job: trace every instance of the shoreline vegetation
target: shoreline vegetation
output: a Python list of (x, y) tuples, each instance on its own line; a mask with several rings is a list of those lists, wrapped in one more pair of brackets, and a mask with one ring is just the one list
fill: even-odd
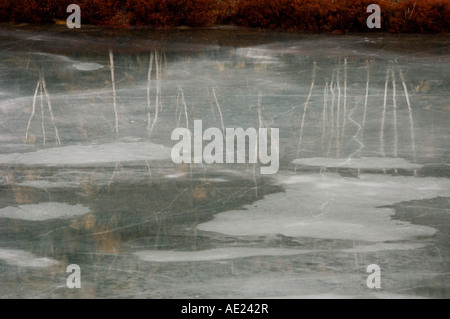
[[(65, 11), (68, 5), (74, 3), (81, 7), (81, 24), (101, 25), (116, 28), (142, 28), (146, 27), (168, 29), (183, 27), (208, 27), (218, 25), (230, 25), (243, 27), (324, 33), (369, 32), (409, 33), (450, 33), (450, 0), (77, 0), (0, 0), (0, 22), (15, 24), (27, 23), (34, 24), (64, 24), (69, 14)], [(381, 7), (381, 29), (369, 29), (366, 24), (367, 17), (371, 14), (366, 12), (367, 7), (373, 3)]]

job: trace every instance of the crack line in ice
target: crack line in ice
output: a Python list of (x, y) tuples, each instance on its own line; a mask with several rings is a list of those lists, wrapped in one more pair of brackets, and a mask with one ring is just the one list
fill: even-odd
[(359, 98), (355, 103), (355, 106), (349, 114), (348, 117), (348, 119), (354, 123), (358, 128), (354, 136), (353, 135), (353, 140), (355, 140), (360, 146), (356, 151), (352, 153), (348, 156), (347, 160), (337, 166), (341, 166), (346, 164), (350, 162), (352, 158), (352, 156), (360, 152), (365, 146), (357, 137), (362, 128), (362, 126), (352, 118), (352, 116), (354, 112), (358, 107), (358, 104), (360, 100)]
[[(137, 223), (131, 224), (125, 226), (119, 227), (113, 229), (92, 234), (89, 234), (89, 236), (93, 235), (104, 234), (119, 230), (122, 230), (149, 223), (157, 219), (159, 214), (163, 212), (168, 210), (175, 202), (178, 197), (188, 190), (188, 188), (186, 188), (174, 197), (171, 203), (163, 209), (162, 209), (157, 212), (155, 212), (151, 218), (144, 219)], [(193, 211), (198, 211), (198, 209), (204, 209), (210, 206), (214, 206), (235, 196), (239, 194), (244, 194), (253, 191), (253, 189), (248, 187), (248, 185), (244, 185), (243, 187), (239, 189), (235, 192), (222, 198), (216, 200), (207, 204), (198, 206), (189, 210), (185, 210), (179, 213), (173, 214), (170, 216), (176, 216), (189, 213)], [(248, 184), (253, 183), (252, 181)]]
[(42, 73), (41, 76), (41, 84), (45, 94), (49, 111), (51, 118), (52, 123), (54, 127), (55, 131), (56, 144), (58, 145), (62, 144), (61, 143), (57, 127), (56, 128), (54, 117), (52, 110), (52, 106), (49, 94), (47, 90), (46, 81), (45, 82), (45, 78)]
[(44, 113), (43, 92), (42, 83), (40, 86), (40, 101), (41, 119), (41, 124), (43, 139), (43, 145), (45, 145), (46, 141), (46, 136), (45, 125), (44, 121), (45, 121)]
[[(296, 110), (302, 106), (304, 106), (304, 110), (302, 118), (302, 124), (304, 121), (305, 111), (309, 102), (312, 92), (314, 85), (316, 70), (316, 63), (314, 60), (314, 66), (312, 78), (312, 81), (307, 99), (304, 103), (291, 108), (290, 110), (282, 112), (276, 114), (271, 117), (271, 121), (269, 125), (271, 127), (273, 127), (275, 120), (280, 117), (294, 112)], [(301, 125), (300, 133), (302, 136), (302, 131), (303, 129)], [(299, 143), (300, 145), (301, 143), (301, 137)]]
[(321, 217), (323, 216), (329, 212), (331, 205), (335, 200), (338, 194), (332, 193), (330, 198), (323, 203), (322, 204), (320, 207), (321, 213), (318, 214), (313, 217), (317, 218)]
[(127, 226), (118, 227), (105, 231), (97, 232), (89, 234), (91, 236), (100, 235), (108, 233), (117, 231), (118, 230), (122, 230), (137, 226), (142, 225), (149, 222), (154, 220), (155, 217), (157, 219), (159, 214), (167, 210), (176, 202), (177, 198), (187, 191), (190, 188), (185, 188), (184, 190), (177, 194), (174, 198), (171, 203), (163, 209), (153, 214), (153, 218), (145, 220), (143, 220), (137, 223), (126, 225)]
[(225, 132), (224, 122), (223, 121), (223, 117), (220, 105), (219, 106), (218, 100), (216, 95), (215, 90), (214, 88), (210, 89), (212, 90), (213, 95), (216, 105), (218, 109), (221, 122), (222, 127), (222, 131)]

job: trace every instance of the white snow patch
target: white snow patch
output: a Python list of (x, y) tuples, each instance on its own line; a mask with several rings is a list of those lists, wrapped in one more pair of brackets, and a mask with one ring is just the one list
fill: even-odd
[(235, 210), (216, 214), (213, 220), (197, 225), (198, 230), (215, 232), (233, 236), (269, 236), (279, 234), (294, 237), (306, 237), (351, 240), (361, 240), (377, 242), (406, 240), (419, 236), (431, 236), (437, 231), (433, 228), (404, 222), (400, 223), (391, 219), (394, 210), (390, 208), (379, 208), (377, 207), (415, 199), (427, 199), (439, 196), (450, 196), (450, 180), (435, 178), (422, 178), (368, 174), (360, 175), (359, 179), (342, 177), (337, 174), (280, 175), (277, 176), (279, 182), (285, 189), (284, 193), (271, 194), (253, 204), (244, 206), (244, 210)]
[(187, 175), (187, 174), (183, 172), (179, 172), (179, 173), (170, 174), (163, 176), (166, 178), (171, 179), (175, 179), (183, 177)]
[(104, 66), (100, 64), (96, 63), (78, 63), (71, 65), (76, 69), (82, 71), (91, 71), (103, 68)]
[(88, 208), (80, 204), (74, 205), (70, 205), (62, 203), (54, 202), (44, 202), (37, 204), (32, 204), (16, 206), (8, 206), (0, 209), (0, 218), (8, 218), (25, 220), (38, 221), (61, 218), (69, 218), (86, 214), (90, 211)]
[(390, 244), (386, 243), (377, 243), (373, 245), (360, 245), (349, 249), (345, 249), (341, 250), (344, 252), (353, 253), (366, 253), (383, 251), (396, 250), (412, 250), (422, 248), (426, 246), (424, 244), (404, 243), (394, 243)]
[(64, 188), (71, 187), (76, 188), (80, 186), (81, 185), (81, 181), (53, 181), (39, 180), (35, 180), (33, 181), (26, 181), (18, 183), (16, 183), (16, 185), (41, 189), (58, 188)]
[(236, 55), (244, 57), (248, 59), (254, 59), (254, 60), (267, 63), (267, 62), (272, 63), (279, 63), (279, 58), (276, 56), (277, 52), (263, 46), (259, 46), (261, 47), (255, 47), (239, 48), (235, 50)]
[(41, 268), (49, 267), (58, 264), (58, 261), (48, 258), (38, 258), (33, 254), (22, 250), (6, 249), (0, 248), (0, 259), (10, 265), (18, 266), (22, 267)]
[(162, 145), (145, 142), (131, 142), (129, 143), (119, 142), (114, 143), (83, 145), (77, 145), (58, 147), (40, 150), (33, 152), (5, 154), (0, 154), (0, 164), (17, 164), (40, 165), (71, 165), (88, 164), (107, 163), (125, 161), (161, 160), (170, 158), (171, 149)]
[(348, 159), (340, 159), (317, 157), (315, 158), (308, 158), (296, 159), (291, 162), (294, 164), (299, 165), (321, 167), (339, 167), (361, 169), (417, 169), (423, 166), (413, 163), (411, 163), (401, 158), (375, 157), (352, 158)]
[(206, 182), (213, 182), (217, 183), (224, 182), (229, 182), (229, 180), (222, 178), (216, 177), (218, 178), (206, 178), (201, 180), (204, 180)]
[(237, 247), (232, 247), (228, 248), (221, 248), (197, 251), (152, 251), (154, 250), (140, 251), (135, 253), (141, 260), (153, 262), (175, 262), (198, 261), (213, 261), (224, 260), (257, 256), (283, 256), (304, 254), (311, 252), (306, 250), (285, 249), (271, 248), (259, 248)]

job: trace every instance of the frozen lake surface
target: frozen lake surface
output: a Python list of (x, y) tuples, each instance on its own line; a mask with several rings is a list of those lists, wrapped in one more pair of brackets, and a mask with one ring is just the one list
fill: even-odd
[[(450, 74), (450, 38), (446, 36), (395, 36), (383, 34), (330, 36), (229, 29), (159, 31), (145, 30), (112, 31), (88, 27), (76, 31), (58, 27), (30, 28), (1, 27), (0, 34), (0, 298), (88, 298), (111, 297), (144, 298), (450, 298)], [(171, 132), (178, 127), (193, 129), (194, 120), (203, 120), (203, 128), (279, 128), (279, 171), (273, 175), (260, 175), (260, 163), (173, 164)], [(78, 264), (82, 270), (81, 289), (67, 289), (67, 265)], [(371, 289), (366, 286), (367, 265), (378, 264), (381, 270), (381, 289)]]

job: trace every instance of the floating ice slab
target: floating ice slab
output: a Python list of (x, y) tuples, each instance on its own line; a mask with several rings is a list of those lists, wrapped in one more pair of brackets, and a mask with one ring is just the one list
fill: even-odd
[(170, 174), (164, 176), (165, 178), (170, 179), (175, 179), (184, 177), (188, 174), (181, 172), (180, 173)]
[(125, 161), (156, 160), (168, 159), (170, 156), (171, 149), (162, 145), (145, 142), (131, 142), (127, 143), (121, 142), (110, 143), (94, 145), (78, 145), (58, 147), (39, 150), (34, 152), (5, 154), (0, 154), (0, 164), (15, 164), (38, 165), (71, 165), (88, 164), (107, 163)]
[(201, 180), (207, 182), (216, 183), (227, 182), (231, 181), (223, 178), (202, 178)]
[(75, 205), (71, 205), (55, 202), (44, 202), (44, 203), (5, 207), (0, 209), (0, 218), (7, 218), (27, 220), (38, 221), (61, 218), (69, 218), (86, 214), (90, 211), (88, 208), (80, 204)]
[(268, 62), (275, 63), (280, 62), (279, 58), (276, 55), (279, 53), (275, 51), (268, 48), (264, 46), (258, 46), (260, 47), (255, 47), (239, 48), (235, 50), (235, 54), (239, 56), (242, 56), (248, 59), (254, 59), (257, 61), (264, 62)]
[(311, 251), (290, 249), (264, 248), (231, 247), (229, 248), (221, 248), (197, 251), (142, 251), (134, 253), (142, 260), (153, 262), (178, 262), (201, 261), (211, 261), (224, 260), (257, 256), (281, 256), (296, 255), (304, 253), (308, 253)]
[(8, 264), (21, 267), (42, 268), (49, 267), (58, 264), (58, 261), (48, 258), (41, 258), (37, 257), (33, 254), (22, 250), (6, 249), (0, 248), (0, 259)]
[(285, 188), (285, 192), (268, 195), (263, 199), (251, 205), (246, 205), (244, 210), (235, 210), (218, 214), (210, 221), (198, 225), (198, 229), (235, 236), (268, 236), (278, 234), (294, 237), (306, 237), (351, 240), (363, 240), (377, 242), (392, 240), (404, 240), (413, 238), (417, 236), (431, 236), (436, 232), (434, 228), (392, 220), (390, 216), (394, 213), (394, 209), (377, 207), (415, 199), (427, 199), (439, 196), (450, 196), (450, 181), (446, 179), (430, 178), (421, 178), (379, 175), (360, 175), (359, 179), (341, 177), (337, 174), (308, 174), (300, 175), (279, 176), (279, 183)]
[(299, 165), (321, 167), (339, 167), (361, 169), (417, 169), (421, 167), (421, 165), (409, 162), (401, 158), (375, 157), (352, 158), (350, 159), (337, 159), (331, 158), (317, 157), (315, 158), (308, 158), (296, 159), (291, 162), (294, 164)]
[(403, 243), (388, 244), (386, 243), (376, 243), (378, 244), (370, 245), (361, 245), (353, 247), (353, 248), (341, 250), (344, 252), (353, 253), (366, 253), (383, 251), (398, 250), (410, 250), (417, 249), (425, 247), (425, 244)]
[(71, 65), (76, 69), (82, 71), (91, 71), (100, 69), (104, 67), (103, 65), (96, 63), (78, 63)]
[(71, 180), (67, 181), (57, 181), (35, 180), (27, 181), (29, 180), (23, 182), (15, 184), (20, 186), (31, 187), (39, 189), (61, 188), (76, 188), (80, 186), (81, 182), (82, 181), (75, 181)]

